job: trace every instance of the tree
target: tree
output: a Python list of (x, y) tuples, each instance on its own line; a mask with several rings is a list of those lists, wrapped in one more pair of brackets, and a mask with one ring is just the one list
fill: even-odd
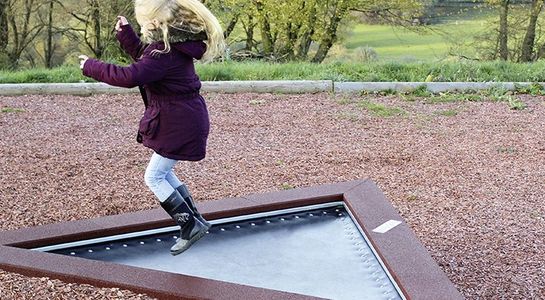
[(319, 41), (319, 48), (314, 56), (311, 61), (317, 63), (321, 63), (325, 58), (330, 49), (337, 40), (337, 31), (341, 21), (345, 18), (353, 4), (348, 1), (344, 0), (335, 1), (331, 7), (328, 7), (327, 2), (325, 2), (325, 7), (322, 8), (329, 13), (329, 18), (327, 19), (327, 23), (325, 27), (325, 31), (323, 32)]
[(521, 54), (519, 60), (521, 62), (529, 62), (533, 60), (534, 52), (534, 48), (536, 36), (536, 30), (537, 20), (543, 8), (544, 2), (543, 0), (533, 0), (530, 10), (529, 20), (525, 35), (522, 44), (521, 50)]
[[(230, 39), (232, 45), (245, 40), (245, 51), (252, 50), (259, 52), (261, 56), (274, 60), (306, 60), (318, 63), (323, 61), (333, 45), (338, 39), (339, 29), (346, 24), (352, 14), (356, 12), (363, 12), (378, 11), (391, 18), (400, 18), (405, 14), (410, 16), (421, 7), (421, 2), (413, 0), (389, 0), (385, 1), (371, 0), (331, 0), (327, 1), (313, 0), (297, 0), (287, 1), (265, 0), (210, 0), (206, 3), (211, 6), (225, 23), (229, 25), (229, 35), (233, 30), (234, 26), (238, 21), (239, 29), (242, 25), (245, 37), (240, 40), (236, 38)], [(254, 27), (258, 27), (258, 38), (254, 39)]]
[(13, 68), (17, 68), (22, 54), (43, 30), (43, 25), (35, 22), (35, 20), (37, 13), (42, 7), (43, 3), (37, 0), (8, 0), (6, 13), (8, 26), (8, 44), (6, 47), (7, 56), (9, 60), (9, 67)]
[(540, 47), (536, 44), (545, 37), (541, 27), (539, 17), (541, 16), (545, 2), (544, 0), (521, 1), (511, 0), (486, 0), (487, 4), (498, 9), (498, 19), (491, 24), (489, 31), (476, 36), (476, 41), (475, 46), (482, 59), (492, 59), (511, 60), (521, 62), (532, 62), (545, 56), (545, 43)]
[(59, 65), (64, 62), (69, 51), (78, 51), (80, 47), (75, 43), (71, 43), (65, 36), (68, 30), (62, 26), (73, 21), (71, 16), (60, 9), (60, 5), (58, 0), (40, 0), (45, 3), (38, 12), (37, 21), (44, 28), (34, 44), (25, 51), (25, 55), (31, 66), (36, 66), (39, 60), (47, 68), (51, 68)]
[(0, 54), (6, 53), (8, 44), (9, 31), (8, 24), (8, 16), (9, 0), (0, 0)]
[(501, 8), (500, 13), (500, 20), (498, 40), (498, 48), (500, 60), (501, 59), (505, 61), (508, 60), (509, 56), (508, 41), (508, 22), (509, 8), (510, 0), (501, 0), (499, 4)]
[(56, 1), (64, 10), (68, 14), (78, 21), (77, 23), (68, 25), (65, 29), (67, 33), (70, 33), (70, 38), (76, 41), (81, 41), (86, 48), (91, 51), (96, 58), (102, 58), (107, 50), (115, 43), (113, 27), (117, 19), (117, 15), (124, 15), (130, 19), (133, 15), (132, 2), (120, 0), (105, 1), (93, 0), (86, 0), (83, 2), (74, 2)]
[(52, 66), (52, 61), (54, 49), (53, 40), (54, 31), (53, 28), (53, 14), (55, 2), (51, 0), (49, 2), (47, 13), (47, 21), (46, 25), (47, 31), (47, 36), (45, 49), (44, 60), (46, 68), (51, 68)]

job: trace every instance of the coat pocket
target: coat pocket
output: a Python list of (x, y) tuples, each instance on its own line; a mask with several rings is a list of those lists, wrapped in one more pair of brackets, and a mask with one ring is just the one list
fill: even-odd
[(150, 108), (145, 111), (144, 115), (140, 121), (139, 128), (139, 133), (143, 136), (147, 137), (148, 138), (152, 138), (156, 135), (159, 125), (159, 109)]

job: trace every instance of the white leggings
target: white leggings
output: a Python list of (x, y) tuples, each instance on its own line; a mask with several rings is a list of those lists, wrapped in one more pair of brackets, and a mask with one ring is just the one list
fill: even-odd
[(144, 175), (145, 182), (149, 189), (153, 192), (160, 202), (164, 201), (174, 192), (176, 188), (182, 185), (182, 183), (176, 176), (173, 171), (173, 168), (177, 161), (163, 157), (155, 152), (151, 158)]

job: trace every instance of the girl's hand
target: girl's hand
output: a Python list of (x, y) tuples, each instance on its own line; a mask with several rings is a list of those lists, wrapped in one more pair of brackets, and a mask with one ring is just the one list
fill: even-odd
[(80, 69), (83, 69), (86, 61), (90, 58), (89, 57), (85, 55), (79, 55), (78, 57), (80, 60)]
[(115, 30), (117, 31), (121, 31), (121, 26), (123, 26), (129, 24), (127, 20), (124, 16), (118, 16), (117, 18), (117, 22), (115, 26)]

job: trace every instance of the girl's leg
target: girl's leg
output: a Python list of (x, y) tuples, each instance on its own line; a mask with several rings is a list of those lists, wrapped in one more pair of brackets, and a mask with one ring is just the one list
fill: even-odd
[(166, 175), (166, 179), (169, 184), (175, 189), (176, 189), (182, 185), (183, 184), (174, 173), (172, 169), (171, 169), (169, 173)]
[(167, 174), (166, 179), (172, 187), (178, 191), (192, 210), (195, 214), (196, 218), (204, 225), (209, 228), (212, 226), (199, 212), (193, 199), (187, 187), (184, 183), (179, 180), (172, 170)]
[(163, 157), (156, 153), (154, 153), (151, 158), (146, 170), (144, 177), (146, 184), (158, 199), (160, 202), (164, 202), (175, 190), (166, 178), (169, 173), (172, 173), (172, 169), (177, 161)]
[(159, 200), (163, 209), (171, 216), (180, 227), (180, 237), (171, 249), (171, 254), (176, 255), (181, 253), (188, 249), (192, 244), (204, 236), (208, 228), (196, 219), (195, 213), (179, 192), (172, 187), (166, 178), (171, 171), (177, 161), (166, 158), (154, 153), (146, 170), (145, 175), (145, 182)]

